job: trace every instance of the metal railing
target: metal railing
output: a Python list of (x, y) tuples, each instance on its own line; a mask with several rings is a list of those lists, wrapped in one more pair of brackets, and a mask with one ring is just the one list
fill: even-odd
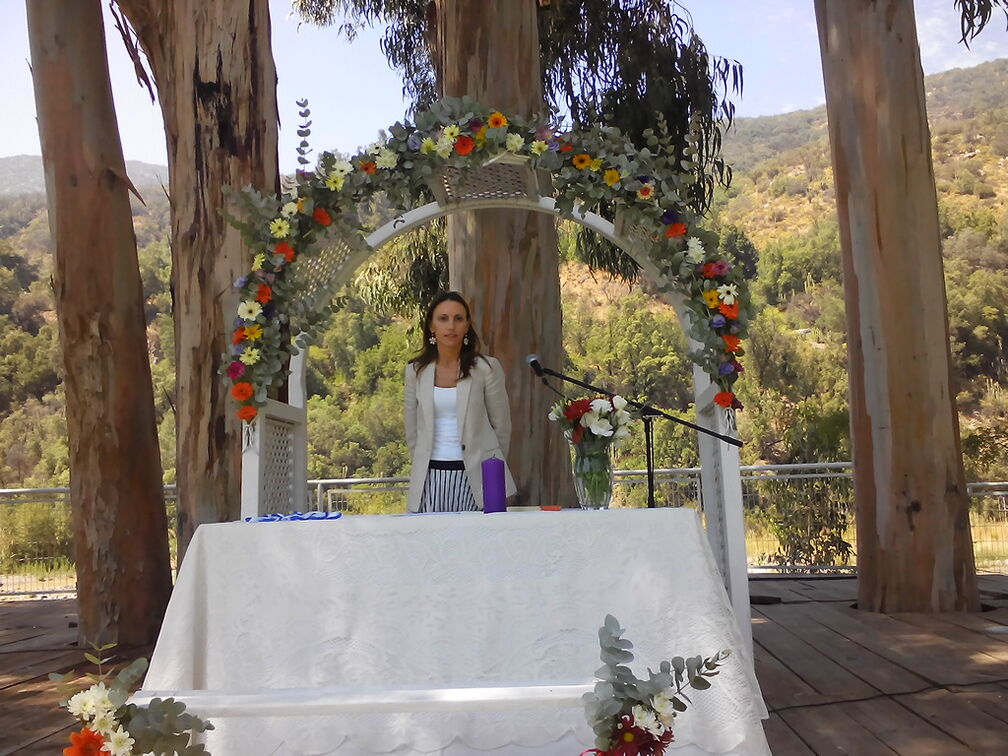
[[(811, 464), (745, 466), (741, 468), (747, 552), (751, 572), (804, 573), (838, 573), (854, 571), (856, 562), (851, 463)], [(75, 591), (72, 536), (68, 488), (0, 490), (0, 596), (70, 593)], [(405, 512), (408, 478), (337, 478), (309, 480), (307, 510), (334, 511), (359, 514)], [(971, 501), (971, 521), (977, 569), (990, 572), (1008, 572), (1008, 482), (978, 482), (967, 485)], [(699, 468), (670, 468), (655, 471), (656, 499), (663, 506), (689, 506), (703, 510)], [(645, 470), (616, 470), (613, 507), (644, 507), (647, 501), (647, 479)], [(175, 522), (176, 487), (166, 486), (165, 495), (170, 524)], [(172, 555), (175, 551), (173, 526), (169, 536)]]

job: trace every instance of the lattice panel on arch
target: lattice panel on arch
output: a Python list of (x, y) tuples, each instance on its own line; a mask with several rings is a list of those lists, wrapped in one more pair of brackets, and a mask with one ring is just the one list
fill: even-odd
[(337, 232), (328, 234), (326, 239), (318, 243), (315, 251), (298, 259), (296, 265), (291, 268), (296, 289), (308, 306), (318, 306), (324, 300), (332, 297), (336, 290), (352, 277), (362, 256), (370, 253), (370, 249), (355, 231), (341, 228)]
[(260, 453), (261, 479), (259, 512), (264, 513), (289, 512), (294, 498), (295, 452), (294, 454), (295, 428), (293, 424), (262, 414), (259, 421), (264, 423), (262, 430)]
[(614, 223), (614, 231), (616, 235), (625, 239), (640, 250), (645, 251), (649, 249), (659, 237), (653, 226), (626, 222), (621, 212), (617, 212)]
[(476, 201), (537, 201), (540, 194), (549, 195), (551, 191), (547, 177), (539, 175), (528, 166), (527, 159), (519, 156), (502, 155), (475, 169), (464, 171), (450, 166), (441, 174), (430, 179), (428, 183), (438, 203), (443, 206)]

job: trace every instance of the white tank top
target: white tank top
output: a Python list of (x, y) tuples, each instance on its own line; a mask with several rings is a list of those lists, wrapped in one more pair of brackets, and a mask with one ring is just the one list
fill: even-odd
[(434, 425), (433, 442), (431, 460), (459, 460), (463, 459), (461, 444), (458, 432), (458, 422), (456, 408), (456, 388), (445, 388), (435, 386), (433, 398), (434, 416)]

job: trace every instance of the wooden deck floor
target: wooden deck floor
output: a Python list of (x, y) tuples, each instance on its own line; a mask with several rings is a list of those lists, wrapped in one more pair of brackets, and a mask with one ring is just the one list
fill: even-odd
[[(1008, 754), (1008, 576), (981, 576), (982, 601), (993, 610), (973, 615), (875, 615), (851, 609), (856, 593), (855, 579), (752, 579), (751, 584), (757, 674), (771, 715), (765, 726), (774, 756), (821, 754), (956, 756), (960, 754)], [(75, 647), (75, 603), (71, 600), (0, 602), (0, 754), (59, 754), (74, 723), (58, 706), (58, 695), (46, 674), (83, 668), (81, 651)], [(149, 655), (150, 649), (138, 649), (123, 656)]]

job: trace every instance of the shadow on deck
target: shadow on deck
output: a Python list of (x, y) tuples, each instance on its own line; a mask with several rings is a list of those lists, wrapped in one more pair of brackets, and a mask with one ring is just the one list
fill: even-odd
[[(1008, 576), (981, 575), (982, 601), (993, 610), (971, 615), (868, 614), (851, 608), (857, 594), (855, 578), (751, 579), (757, 674), (771, 715), (765, 726), (774, 756), (809, 754), (891, 754), (947, 756), (1008, 753)], [(0, 754), (56, 754), (66, 745), (73, 720), (58, 706), (58, 694), (46, 674), (83, 668), (82, 652), (76, 646), (74, 599), (0, 602)], [(150, 648), (123, 653), (127, 659), (150, 654)]]

